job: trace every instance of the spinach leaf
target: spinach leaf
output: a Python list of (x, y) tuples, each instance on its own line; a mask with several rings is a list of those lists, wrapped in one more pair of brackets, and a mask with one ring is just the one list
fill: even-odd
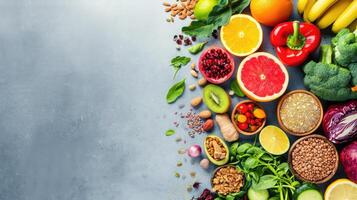
[(237, 142), (233, 143), (230, 147), (230, 153), (232, 156), (236, 156), (237, 154), (237, 149), (239, 145), (239, 144), (240, 143)]
[(166, 96), (167, 103), (172, 104), (170, 103), (174, 103), (183, 93), (185, 88), (185, 79), (182, 80), (174, 84), (169, 90)]
[(175, 70), (174, 77), (175, 78), (177, 73), (181, 68), (183, 66), (187, 65), (191, 60), (191, 58), (183, 56), (177, 56), (171, 60), (171, 65), (174, 69)]
[(165, 134), (167, 136), (171, 136), (175, 134), (175, 130), (171, 129), (170, 129), (166, 131)]
[(238, 13), (242, 13), (244, 9), (248, 7), (250, 3), (250, 0), (241, 0), (238, 6), (234, 7), (233, 9), (233, 13), (238, 14)]
[(240, 97), (245, 97), (245, 95), (241, 90), (237, 82), (237, 80), (233, 80), (230, 85), (230, 89), (233, 91), (234, 91), (235, 94)]
[(182, 28), (182, 32), (187, 35), (194, 36), (198, 36), (196, 37), (202, 38), (211, 36), (212, 32), (216, 29), (214, 24), (211, 24), (206, 21), (192, 21), (190, 25)]
[(229, 21), (232, 15), (232, 9), (230, 5), (228, 0), (220, 0), (217, 5), (213, 8), (209, 15), (207, 22), (213, 24), (218, 28), (220, 26), (226, 25)]
[(269, 189), (273, 187), (274, 187), (277, 182), (278, 181), (274, 175), (265, 175), (261, 177), (260, 176), (259, 182), (257, 184), (253, 184), (253, 188), (256, 190), (260, 190)]
[(188, 47), (188, 51), (192, 54), (196, 54), (202, 51), (204, 47), (207, 43), (208, 42), (201, 42), (203, 43), (198, 43), (194, 45), (189, 48)]

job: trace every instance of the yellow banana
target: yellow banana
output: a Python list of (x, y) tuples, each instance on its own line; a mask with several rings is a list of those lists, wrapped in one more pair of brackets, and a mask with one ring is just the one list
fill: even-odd
[(338, 17), (352, 2), (352, 0), (340, 0), (337, 2), (325, 12), (323, 16), (319, 19), (317, 24), (320, 29), (322, 29), (326, 28), (332, 24)]
[(342, 13), (336, 20), (333, 25), (332, 27), (332, 31), (336, 33), (340, 31), (341, 29), (345, 28), (354, 21), (357, 17), (357, 0), (354, 0)]
[(308, 14), (308, 17), (309, 21), (313, 22), (314, 21), (322, 15), (328, 8), (334, 4), (337, 0), (317, 0), (315, 4), (312, 7)]
[(316, 0), (308, 0), (308, 2), (306, 6), (305, 7), (304, 13), (303, 16), (304, 21), (309, 22), (311, 21), (308, 19), (308, 15), (313, 5), (315, 4)]
[(301, 14), (303, 13), (306, 6), (308, 2), (308, 0), (298, 0), (297, 7), (298, 13)]

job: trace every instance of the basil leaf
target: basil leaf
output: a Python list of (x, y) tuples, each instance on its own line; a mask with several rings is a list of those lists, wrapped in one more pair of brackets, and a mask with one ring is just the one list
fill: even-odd
[(244, 9), (248, 7), (250, 3), (250, 0), (241, 0), (239, 4), (235, 7), (232, 9), (234, 14), (242, 13)]
[(213, 24), (211, 24), (206, 21), (192, 21), (190, 25), (182, 28), (182, 32), (187, 35), (193, 36), (197, 36), (198, 38), (209, 37), (215, 29), (215, 25)]
[(237, 152), (239, 154), (244, 154), (248, 149), (252, 147), (253, 146), (249, 143), (245, 143), (243, 144), (239, 146), (238, 145)]
[(229, 195), (226, 196), (226, 200), (234, 200), (235, 198), (235, 197), (229, 194)]
[(204, 47), (207, 43), (208, 42), (201, 42), (203, 43), (198, 43), (194, 45), (189, 48), (188, 47), (188, 51), (192, 54), (196, 54), (202, 51)]
[(191, 58), (183, 56), (177, 56), (171, 60), (171, 65), (174, 69), (175, 70), (174, 77), (175, 78), (177, 74), (177, 73), (181, 68), (183, 66), (187, 65), (191, 60)]
[(167, 103), (172, 104), (170, 103), (174, 103), (183, 93), (185, 88), (185, 79), (183, 79), (172, 86), (169, 90), (166, 96)]
[(272, 157), (267, 154), (266, 154), (262, 156), (261, 155), (260, 159), (266, 161), (271, 161), (274, 159)]
[(230, 89), (233, 91), (234, 91), (235, 94), (240, 97), (245, 97), (245, 95), (240, 88), (236, 80), (233, 80), (230, 85)]
[(249, 149), (247, 151), (248, 154), (252, 154), (257, 155), (261, 153), (265, 153), (264, 152), (261, 148), (257, 147), (253, 146), (255, 147), (252, 147)]
[(289, 166), (288, 163), (285, 162), (281, 163), (279, 166), (278, 164), (277, 170), (282, 172), (282, 174), (284, 174), (289, 170)]
[(236, 156), (237, 154), (237, 149), (239, 145), (239, 144), (240, 143), (237, 142), (233, 143), (230, 147), (230, 152), (232, 156)]
[(256, 168), (259, 164), (259, 162), (256, 158), (252, 157), (249, 157), (243, 164), (245, 169), (252, 169)]
[(166, 131), (165, 134), (167, 136), (171, 136), (175, 134), (175, 130), (171, 129), (170, 129)]
[(274, 175), (265, 175), (261, 177), (260, 178), (258, 183), (253, 185), (253, 189), (257, 190), (261, 190), (273, 188), (277, 182), (278, 181)]

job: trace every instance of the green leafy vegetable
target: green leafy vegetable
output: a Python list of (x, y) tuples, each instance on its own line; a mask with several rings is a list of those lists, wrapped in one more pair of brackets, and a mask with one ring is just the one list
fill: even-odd
[(251, 0), (219, 0), (217, 5), (213, 8), (209, 15), (207, 20), (204, 20), (192, 21), (190, 25), (182, 28), (182, 32), (188, 35), (200, 37), (199, 38), (209, 37), (212, 33), (215, 30), (219, 27), (227, 24), (233, 14), (237, 14), (242, 12), (249, 4)]
[(183, 56), (177, 56), (171, 60), (171, 65), (174, 69), (175, 71), (174, 75), (174, 79), (176, 77), (177, 73), (181, 68), (182, 66), (186, 66), (191, 60), (191, 58)]
[(230, 89), (233, 91), (234, 91), (235, 94), (240, 97), (245, 97), (245, 95), (241, 90), (236, 80), (233, 80), (230, 85)]
[(189, 48), (188, 47), (188, 51), (192, 54), (196, 54), (202, 51), (204, 47), (207, 43), (208, 42), (201, 42), (203, 43), (198, 43), (194, 45)]
[(172, 104), (170, 103), (174, 103), (183, 93), (185, 88), (185, 79), (182, 80), (174, 84), (169, 90), (166, 96), (167, 103)]
[(171, 129), (170, 129), (166, 131), (165, 134), (167, 136), (171, 136), (175, 134), (175, 130)]
[[(231, 164), (234, 164), (240, 169), (244, 172), (247, 183), (251, 183), (251, 188), (258, 191), (267, 189), (272, 196), (277, 196), (281, 200), (287, 200), (291, 199), (296, 189), (300, 184), (295, 178), (289, 169), (288, 163), (281, 161), (279, 156), (272, 155), (267, 152), (262, 148), (248, 143), (233, 143), (230, 149), (231, 156)], [(246, 189), (241, 191), (247, 191)]]

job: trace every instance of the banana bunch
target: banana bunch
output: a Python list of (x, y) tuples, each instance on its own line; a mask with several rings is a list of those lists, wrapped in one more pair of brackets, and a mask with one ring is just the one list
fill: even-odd
[(332, 25), (332, 31), (336, 33), (342, 29), (348, 27), (355, 31), (357, 23), (357, 0), (298, 0), (297, 8), (299, 13), (303, 16), (304, 21), (314, 23), (321, 29), (324, 29)]

